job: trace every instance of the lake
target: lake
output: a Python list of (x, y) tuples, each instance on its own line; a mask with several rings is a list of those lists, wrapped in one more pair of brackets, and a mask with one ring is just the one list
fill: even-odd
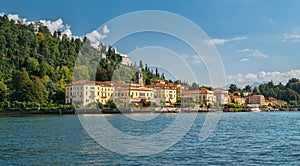
[[(264, 112), (258, 113), (246, 112), (244, 113), (223, 113), (215, 130), (211, 136), (204, 141), (199, 141), (199, 134), (204, 121), (207, 114), (201, 113), (197, 114), (195, 113), (185, 114), (185, 116), (197, 116), (189, 132), (178, 142), (165, 151), (156, 154), (140, 156), (125, 155), (121, 155), (105, 148), (92, 139), (82, 126), (79, 118), (75, 115), (38, 115), (16, 116), (0, 116), (0, 165), (174, 165), (253, 165), (300, 165), (300, 112)], [(146, 135), (154, 134), (164, 129), (176, 118), (177, 114), (162, 114), (152, 120), (146, 121), (138, 121), (132, 120), (121, 114), (115, 114), (104, 117), (114, 126), (124, 133), (135, 135)], [(147, 119), (152, 114), (138, 114), (137, 116)]]

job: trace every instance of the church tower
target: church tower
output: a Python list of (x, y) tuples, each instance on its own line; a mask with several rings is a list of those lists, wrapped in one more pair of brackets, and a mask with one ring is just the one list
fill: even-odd
[(143, 74), (140, 68), (139, 68), (137, 72), (136, 73), (136, 84), (139, 84), (140, 86), (144, 86), (143, 79)]

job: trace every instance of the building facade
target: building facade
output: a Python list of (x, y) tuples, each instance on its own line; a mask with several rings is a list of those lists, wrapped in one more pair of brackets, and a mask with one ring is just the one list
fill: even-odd
[(114, 90), (113, 84), (110, 82), (100, 82), (84, 80), (80, 80), (82, 81), (77, 81), (71, 84), (66, 84), (65, 102), (70, 104), (74, 104), (78, 106), (86, 106), (91, 103), (100, 102), (104, 104), (108, 103), (107, 102), (111, 97)]
[(265, 97), (262, 95), (251, 95), (253, 96), (249, 96), (249, 104), (257, 104), (261, 106), (266, 104), (265, 101)]

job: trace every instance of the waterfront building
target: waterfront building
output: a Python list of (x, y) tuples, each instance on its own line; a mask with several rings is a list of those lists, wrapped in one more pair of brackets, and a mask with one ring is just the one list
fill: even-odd
[(112, 82), (96, 82), (97, 96), (96, 100), (93, 101), (95, 102), (99, 102), (103, 104), (106, 104), (111, 98), (113, 94), (115, 86), (114, 86)]
[(150, 85), (148, 85), (146, 86), (153, 89), (154, 98), (154, 102), (155, 102), (158, 104), (162, 104), (165, 106), (173, 106), (177, 101), (178, 92), (179, 94), (180, 92), (180, 87), (182, 87), (178, 84), (169, 83), (165, 83), (165, 81), (161, 80), (156, 80)]
[(278, 104), (278, 100), (277, 99), (272, 97), (267, 97), (269, 98), (265, 100), (265, 105), (274, 105)]
[[(151, 102), (163, 106), (173, 106), (176, 104), (178, 97), (181, 93), (182, 88), (180, 84), (166, 83), (162, 80), (155, 81), (150, 85), (144, 85), (143, 78), (143, 74), (141, 70), (138, 70), (135, 75), (136, 77), (135, 82), (128, 84), (116, 82), (103, 82), (83, 80), (77, 81), (66, 85), (65, 103), (75, 104), (77, 106), (86, 106), (92, 103), (101, 102), (99, 103), (106, 104), (109, 100), (113, 100), (118, 106), (118, 104), (126, 107), (130, 103), (135, 104)], [(206, 97), (209, 102), (214, 99), (208, 99), (208, 95), (205, 95), (204, 99)]]
[(229, 94), (229, 103), (236, 103), (240, 105), (244, 105), (247, 104), (247, 100), (249, 99), (245, 98), (231, 94)]
[(261, 106), (266, 104), (265, 101), (265, 97), (262, 95), (251, 95), (253, 96), (249, 96), (249, 104), (259, 104)]
[(221, 105), (228, 104), (228, 91), (224, 90), (220, 88), (215, 88), (217, 89), (213, 89), (213, 93), (215, 96), (215, 100), (216, 104)]
[(114, 88), (111, 82), (100, 82), (85, 80), (82, 80), (74, 82), (72, 84), (68, 84), (66, 85), (65, 102), (67, 103), (74, 104), (77, 106), (85, 106), (91, 103), (98, 102), (102, 102), (100, 103), (106, 104), (107, 102), (110, 98), (112, 94)]
[(199, 89), (201, 90), (191, 90), (182, 92), (182, 97), (181, 95), (182, 101), (187, 102), (191, 102), (205, 105), (214, 104), (216, 103), (216, 95), (215, 97), (214, 92), (204, 88)]

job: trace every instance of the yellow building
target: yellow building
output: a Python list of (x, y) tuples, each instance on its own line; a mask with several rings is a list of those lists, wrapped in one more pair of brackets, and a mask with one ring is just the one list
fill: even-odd
[(85, 106), (91, 103), (100, 102), (105, 105), (110, 98), (114, 90), (113, 84), (109, 82), (100, 82), (84, 80), (80, 80), (80, 81), (73, 82), (72, 84), (68, 84), (66, 85), (65, 102), (67, 103), (74, 104), (77, 106)]
[(97, 88), (98, 88), (97, 99), (96, 101), (102, 103), (102, 104), (106, 104), (108, 100), (110, 100), (113, 94), (114, 90), (114, 88), (113, 83), (109, 82), (96, 82)]
[(145, 103), (149, 101), (154, 102), (158, 104), (162, 104), (165, 106), (171, 106), (177, 102), (177, 96), (181, 96), (180, 95), (181, 86), (177, 84), (167, 83), (167, 84), (163, 81), (157, 81), (150, 85), (144, 87), (142, 71), (138, 70), (136, 74), (136, 82), (128, 84), (112, 82), (102, 82), (83, 80), (77, 81), (66, 85), (66, 94), (65, 99), (66, 103), (74, 104), (77, 106), (86, 106), (92, 103), (101, 102), (99, 103), (106, 104), (109, 100), (113, 100), (117, 105), (127, 106), (125, 103)]
[(165, 81), (159, 80), (156, 81), (148, 87), (154, 88), (153, 89), (154, 101), (157, 103), (162, 103), (166, 105), (167, 106), (169, 106), (176, 103), (177, 101), (177, 96), (179, 92), (180, 94), (180, 85), (171, 83), (167, 83), (166, 85)]

